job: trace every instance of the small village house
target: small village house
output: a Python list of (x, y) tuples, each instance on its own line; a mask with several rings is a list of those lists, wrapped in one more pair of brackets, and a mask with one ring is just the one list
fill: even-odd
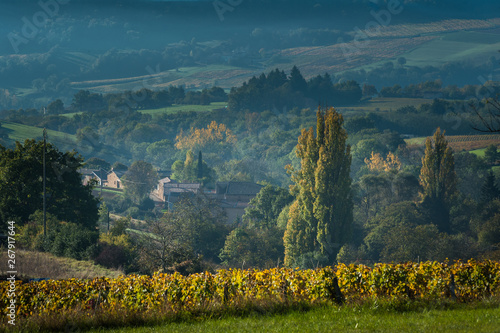
[(107, 186), (111, 188), (120, 189), (124, 188), (123, 187), (121, 178), (123, 177), (126, 172), (126, 170), (116, 170), (112, 169), (107, 175)]

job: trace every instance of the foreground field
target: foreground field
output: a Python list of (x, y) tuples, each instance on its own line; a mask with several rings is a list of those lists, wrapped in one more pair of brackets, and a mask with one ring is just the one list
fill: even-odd
[[(372, 268), (362, 265), (340, 265), (313, 270), (305, 270), (278, 268), (266, 270), (219, 270), (216, 274), (204, 273), (182, 276), (178, 274), (156, 274), (152, 276), (126, 276), (113, 279), (101, 278), (90, 280), (51, 280), (28, 283), (17, 282), (15, 286), (17, 326), (18, 331), (34, 332), (42, 328), (46, 330), (65, 330), (69, 326), (85, 329), (105, 327), (156, 325), (177, 322), (190, 322), (215, 318), (226, 318), (256, 314), (276, 314), (299, 310), (303, 311), (325, 306), (330, 307), (346, 303), (349, 307), (368, 304), (372, 309), (386, 308), (392, 311), (406, 311), (431, 308), (437, 304), (443, 307), (453, 307), (460, 303), (487, 305), (490, 299), (497, 307), (500, 294), (500, 263), (492, 261), (472, 262), (460, 262), (450, 263), (427, 262), (399, 264), (377, 264)], [(0, 330), (8, 328), (7, 320), (9, 296), (1, 299), (2, 318), (0, 322)], [(0, 291), (5, 296), (13, 285), (7, 281), (0, 283)]]
[(361, 306), (352, 306), (340, 307), (336, 306), (322, 307), (308, 311), (294, 311), (290, 313), (271, 316), (254, 314), (243, 318), (237, 317), (209, 320), (201, 322), (175, 323), (160, 326), (114, 329), (100, 329), (89, 331), (93, 333), (107, 332), (112, 333), (188, 332), (212, 332), (216, 333), (225, 332), (335, 332), (416, 332), (498, 332), (500, 325), (500, 308), (497, 304), (488, 302), (483, 304), (463, 305), (442, 309), (425, 307), (415, 310), (405, 311), (383, 308), (378, 304), (374, 303)]

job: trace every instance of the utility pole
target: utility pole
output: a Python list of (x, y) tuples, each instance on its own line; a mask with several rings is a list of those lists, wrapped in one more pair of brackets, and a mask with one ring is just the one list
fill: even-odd
[(103, 186), (103, 182), (102, 169), (100, 166), (99, 170), (100, 186), (100, 197), (102, 201), (102, 194)]
[(44, 127), (43, 132), (43, 220), (44, 238), (47, 234), (46, 227), (46, 130)]

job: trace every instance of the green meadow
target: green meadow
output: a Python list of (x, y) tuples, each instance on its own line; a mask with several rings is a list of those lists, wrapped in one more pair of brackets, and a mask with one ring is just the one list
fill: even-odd
[(219, 319), (215, 318), (206, 320), (172, 323), (156, 326), (133, 327), (117, 329), (96, 329), (89, 332), (95, 333), (101, 332), (118, 333), (186, 332), (212, 332), (216, 333), (227, 332), (342, 332), (474, 332), (500, 332), (500, 307), (493, 305), (471, 305), (461, 304), (450, 307), (452, 308), (434, 306), (407, 311), (401, 311), (397, 309), (391, 309), (375, 302), (369, 305), (340, 307), (336, 306), (328, 306), (316, 308), (309, 311), (295, 311), (283, 314), (274, 315), (253, 313), (245, 317), (231, 317)]
[(407, 53), (400, 55), (406, 58), (407, 61), (406, 66), (436, 66), (455, 61), (473, 61), (476, 59), (490, 56), (500, 49), (500, 42), (498, 35), (489, 33), (469, 31), (463, 31), (459, 32), (455, 32), (442, 35), (438, 38), (426, 43)]
[(392, 111), (396, 110), (402, 107), (409, 106), (413, 106), (417, 108), (423, 104), (432, 103), (432, 99), (416, 98), (407, 98), (377, 97), (365, 101), (355, 106), (341, 107), (335, 108), (340, 112), (351, 111), (365, 112)]
[(144, 114), (149, 114), (155, 116), (165, 114), (169, 114), (181, 112), (206, 112), (211, 111), (215, 109), (225, 108), (227, 106), (227, 102), (215, 102), (208, 105), (173, 105), (169, 107), (154, 109), (140, 110), (138, 111)]
[(478, 156), (479, 157), (484, 157), (485, 155), (485, 149), (487, 148), (482, 148), (484, 149), (478, 149), (470, 151), (470, 153), (472, 153)]
[[(13, 142), (18, 141), (23, 142), (27, 139), (41, 139), (43, 136), (43, 128), (36, 127), (32, 126), (9, 122), (2, 122), (0, 126), (7, 130), (8, 134), (8, 141)], [(47, 129), (47, 137), (49, 141), (56, 143), (63, 143), (67, 144), (76, 142), (76, 136), (66, 133)]]

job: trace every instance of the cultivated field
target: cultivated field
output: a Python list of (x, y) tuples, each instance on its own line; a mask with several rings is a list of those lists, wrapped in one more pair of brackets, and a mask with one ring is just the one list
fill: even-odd
[(171, 85), (183, 85), (187, 88), (208, 88), (215, 85), (226, 88), (230, 88), (239, 84), (248, 79), (253, 75), (258, 75), (262, 71), (258, 71), (223, 65), (210, 65), (206, 66), (186, 67), (164, 71), (152, 74), (148, 74), (146, 70), (143, 76), (130, 77), (126, 78), (100, 80), (76, 82), (71, 82), (72, 88), (79, 90), (86, 89), (101, 93), (115, 93), (129, 90), (136, 91), (146, 87), (152, 89), (164, 89)]
[[(79, 328), (150, 325), (170, 322), (195, 321), (213, 318), (227, 318), (253, 314), (275, 314), (301, 309), (305, 310), (324, 307), (339, 309), (339, 305), (344, 304), (352, 308), (384, 308), (393, 314), (417, 309), (456, 308), (457, 304), (478, 304), (480, 308), (498, 308), (492, 312), (482, 312), (481, 316), (494, 318), (498, 310), (500, 286), (500, 263), (486, 260), (478, 262), (471, 260), (467, 262), (442, 263), (430, 262), (395, 264), (377, 264), (373, 266), (339, 264), (333, 267), (311, 270), (277, 268), (265, 270), (219, 270), (215, 273), (201, 273), (183, 276), (178, 273), (147, 276), (132, 275), (115, 278), (97, 278), (90, 280), (50, 280), (27, 283), (16, 282), (18, 330), (30, 331), (34, 329), (57, 330), (67, 330), (69, 326)], [(0, 302), (3, 315), (0, 321), (0, 329), (6, 329), (8, 297), (3, 297)], [(1, 293), (5, 294), (10, 287), (10, 281), (0, 282)], [(489, 328), (499, 320), (485, 320), (484, 327)], [(482, 329), (484, 324), (476, 322), (477, 328)]]
[[(470, 151), (474, 153), (479, 156), (481, 156), (481, 150), (482, 150), (492, 144), (493, 144), (500, 148), (500, 134), (486, 134), (482, 135), (468, 135), (450, 136), (446, 136), (447, 141), (449, 146), (456, 152), (465, 151)], [(426, 137), (416, 137), (418, 138), (405, 139), (405, 142), (409, 145), (424, 145), (425, 143)], [(484, 150), (482, 154), (484, 157)]]

